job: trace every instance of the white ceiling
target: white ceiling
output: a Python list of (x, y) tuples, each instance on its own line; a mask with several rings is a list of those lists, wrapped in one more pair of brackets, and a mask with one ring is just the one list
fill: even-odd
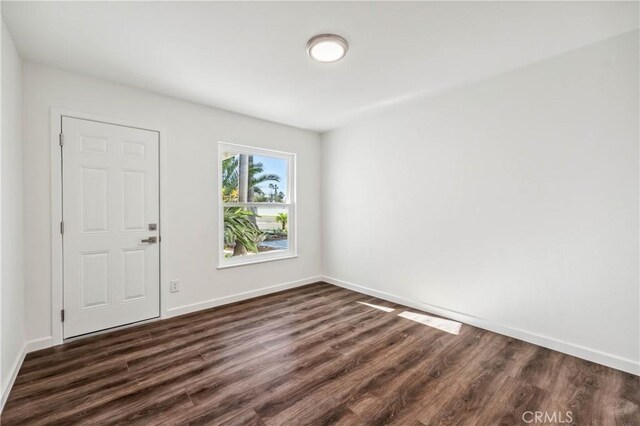
[[(23, 58), (65, 69), (209, 105), (307, 129), (323, 131), (339, 126), (369, 109), (461, 85), (534, 62), (638, 28), (638, 2), (627, 2), (453, 3), (333, 2), (286, 2), (282, 3), (208, 2), (12, 2), (2, 1), (2, 14)], [(305, 44), (312, 35), (334, 31), (350, 42), (350, 51), (343, 61), (332, 64), (315, 63), (306, 56)]]

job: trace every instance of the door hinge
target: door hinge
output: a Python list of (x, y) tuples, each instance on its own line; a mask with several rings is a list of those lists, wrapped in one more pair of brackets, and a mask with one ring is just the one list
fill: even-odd
[(64, 222), (60, 222), (60, 233), (63, 234), (64, 234)]
[(64, 136), (62, 132), (59, 135), (59, 145), (62, 147), (64, 144)]
[(64, 322), (65, 318), (65, 311), (63, 308), (61, 311), (61, 322)]

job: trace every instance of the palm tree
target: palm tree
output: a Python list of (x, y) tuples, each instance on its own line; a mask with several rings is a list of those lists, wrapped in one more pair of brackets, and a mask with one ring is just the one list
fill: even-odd
[(257, 244), (262, 237), (262, 233), (258, 227), (253, 223), (251, 219), (254, 215), (251, 211), (238, 207), (224, 208), (224, 236), (225, 244), (234, 246), (234, 256), (239, 255), (238, 250), (244, 249), (246, 255), (246, 250), (253, 252), (258, 252)]
[[(236, 234), (233, 256), (247, 255), (247, 250), (251, 250), (252, 244), (251, 232), (253, 228), (247, 228), (244, 224), (248, 222), (255, 226), (256, 224), (254, 214), (242, 214), (246, 211), (249, 213), (254, 213), (241, 208), (237, 213), (241, 214), (242, 220), (237, 223), (237, 232), (244, 232), (245, 234), (243, 238), (237, 238)], [(238, 162), (238, 203), (247, 202), (249, 176), (248, 174), (249, 168), (248, 156), (240, 154)], [(248, 246), (244, 244), (250, 244)]]
[(234, 156), (226, 159), (222, 161), (222, 200), (225, 202), (232, 202), (238, 200), (238, 158)]
[[(260, 185), (267, 182), (274, 181), (279, 182), (280, 176), (273, 174), (263, 174), (264, 167), (263, 163), (253, 163), (253, 156), (242, 154), (222, 160), (222, 198), (224, 202), (254, 202), (255, 193), (265, 197)], [(243, 220), (234, 222), (236, 232), (240, 232), (243, 228), (242, 224), (251, 223), (251, 227), (246, 229), (247, 234), (246, 238), (234, 238), (234, 256), (247, 254), (247, 250), (257, 252), (257, 243), (262, 234), (256, 224), (257, 208), (251, 207), (247, 209), (239, 209), (250, 214), (243, 215)], [(227, 216), (225, 209), (225, 237), (226, 235)], [(258, 236), (253, 235), (257, 230)], [(253, 245), (248, 241), (254, 241)]]
[(273, 184), (271, 183), (268, 185), (272, 192), (268, 195), (268, 198), (270, 202), (283, 202), (285, 197), (284, 193), (281, 191), (279, 191), (279, 188), (277, 184)]
[(285, 231), (286, 229), (287, 224), (288, 220), (288, 216), (287, 213), (280, 213), (275, 217), (275, 221), (278, 223), (280, 223), (282, 227), (282, 231)]
[(267, 182), (279, 182), (281, 178), (275, 174), (263, 174), (264, 168), (263, 162), (253, 163), (253, 156), (247, 156), (243, 154), (231, 157), (223, 160), (222, 165), (223, 169), (222, 174), (223, 201), (239, 201), (239, 177), (240, 159), (243, 157), (247, 158), (248, 168), (248, 190), (246, 202), (250, 202), (254, 201), (254, 194), (258, 194), (263, 195), (264, 193), (260, 186)]

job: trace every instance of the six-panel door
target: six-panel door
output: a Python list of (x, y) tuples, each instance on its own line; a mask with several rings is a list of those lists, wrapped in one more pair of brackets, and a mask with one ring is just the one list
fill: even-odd
[[(68, 117), (62, 117), (62, 131), (64, 135), (63, 157), (63, 216), (64, 298), (65, 320), (63, 324), (64, 338), (71, 337), (159, 316), (159, 243), (142, 242), (152, 236), (159, 237), (159, 136), (157, 132)], [(149, 230), (156, 223), (156, 230)]]

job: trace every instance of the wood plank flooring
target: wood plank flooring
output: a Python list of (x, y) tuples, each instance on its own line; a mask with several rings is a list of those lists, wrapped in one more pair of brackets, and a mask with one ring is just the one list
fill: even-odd
[[(96, 424), (337, 425), (368, 425), (387, 424), (410, 425), (503, 425), (526, 424), (522, 417), (525, 412), (543, 411), (566, 423), (568, 410), (575, 425), (640, 425), (640, 392), (638, 377), (464, 324), (457, 336), (398, 316), (404, 310), (417, 311), (320, 282), (279, 293), (75, 341), (28, 355), (19, 373), (1, 418), (2, 425)], [(357, 302), (395, 308), (390, 313)]]

